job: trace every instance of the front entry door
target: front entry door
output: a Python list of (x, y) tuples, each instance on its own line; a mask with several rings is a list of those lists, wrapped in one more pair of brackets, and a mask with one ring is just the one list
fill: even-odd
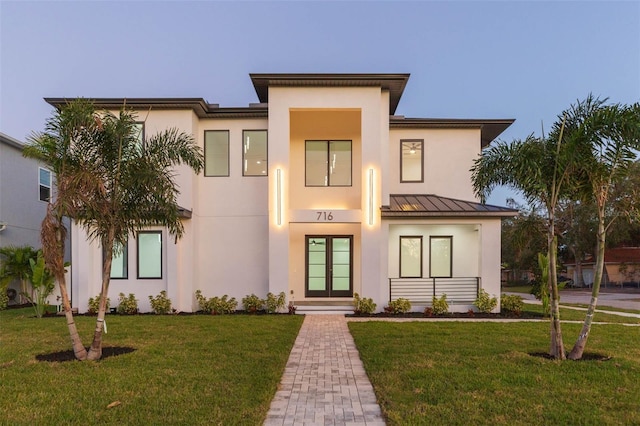
[(353, 293), (352, 266), (353, 236), (306, 236), (306, 297), (352, 297)]

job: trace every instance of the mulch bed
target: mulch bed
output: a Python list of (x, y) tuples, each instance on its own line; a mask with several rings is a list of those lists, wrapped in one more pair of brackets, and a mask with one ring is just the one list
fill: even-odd
[[(67, 350), (56, 352), (36, 355), (36, 360), (40, 361), (49, 362), (62, 362), (75, 361), (76, 359), (73, 350)], [(129, 347), (120, 347), (117, 346), (113, 347), (102, 347), (102, 355), (101, 359), (103, 359), (111, 357), (130, 353), (135, 351), (136, 349)]]

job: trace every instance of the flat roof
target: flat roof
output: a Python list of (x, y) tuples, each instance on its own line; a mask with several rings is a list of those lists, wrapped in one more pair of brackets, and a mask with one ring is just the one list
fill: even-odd
[(288, 73), (282, 74), (262, 74), (252, 73), (250, 76), (257, 94), (260, 102), (268, 103), (268, 89), (270, 86), (281, 87), (381, 87), (381, 89), (389, 91), (390, 95), (390, 104), (389, 102), (390, 115), (394, 114), (410, 75), (409, 73), (401, 74), (340, 74), (326, 73), (292, 74)]
[(382, 218), (396, 218), (449, 217), (512, 217), (518, 215), (518, 211), (509, 208), (455, 199), (439, 196), (432, 194), (392, 194), (390, 197), (390, 204), (387, 206), (382, 206), (381, 211)]

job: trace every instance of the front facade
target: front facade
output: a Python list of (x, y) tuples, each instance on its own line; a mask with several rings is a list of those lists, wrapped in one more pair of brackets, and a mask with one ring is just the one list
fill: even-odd
[[(407, 297), (417, 310), (431, 303), (432, 297), (447, 294), (451, 310), (468, 311), (481, 288), (500, 297), (500, 218), (515, 213), (508, 209), (480, 204), (472, 192), (470, 167), (483, 148), (511, 124), (513, 120), (412, 119), (394, 115), (409, 74), (251, 74), (260, 103), (241, 108), (222, 108), (199, 99), (125, 99), (144, 118), (144, 134), (148, 135), (173, 126), (192, 134), (205, 152), (205, 172), (197, 176), (186, 169), (177, 171), (181, 205), (185, 210), (185, 236), (176, 242), (162, 229), (149, 229), (131, 238), (123, 256), (115, 259), (109, 296), (113, 302), (120, 292), (136, 294), (142, 310), (149, 310), (148, 297), (166, 289), (176, 309), (183, 311), (197, 310), (194, 294), (199, 289), (207, 297), (227, 295), (241, 299), (248, 294), (285, 293), (301, 312), (351, 309), (354, 292), (373, 299), (381, 310), (392, 298)], [(73, 303), (81, 312), (86, 310), (88, 298), (99, 294), (102, 251), (81, 230), (73, 229), (72, 275)], [(97, 106), (117, 111), (124, 99), (95, 99)], [(65, 99), (46, 99), (52, 105), (61, 106)]]

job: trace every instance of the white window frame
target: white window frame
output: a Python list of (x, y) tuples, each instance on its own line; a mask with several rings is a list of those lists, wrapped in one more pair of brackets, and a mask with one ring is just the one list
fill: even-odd
[[(42, 167), (38, 167), (38, 196), (40, 201), (46, 202), (50, 202), (52, 194), (52, 173), (49, 169)], [(41, 180), (41, 172), (43, 171), (48, 173), (48, 184), (44, 184)], [(48, 190), (48, 197), (43, 200), (42, 193), (43, 188)]]

